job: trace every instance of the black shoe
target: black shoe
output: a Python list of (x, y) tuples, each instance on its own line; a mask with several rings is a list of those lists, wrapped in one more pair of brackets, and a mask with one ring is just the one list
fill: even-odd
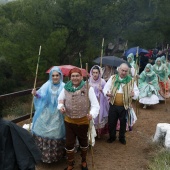
[(109, 138), (107, 141), (107, 143), (112, 143), (117, 139), (115, 138)]
[(126, 144), (126, 140), (124, 139), (119, 139), (120, 143), (124, 144), (125, 146)]

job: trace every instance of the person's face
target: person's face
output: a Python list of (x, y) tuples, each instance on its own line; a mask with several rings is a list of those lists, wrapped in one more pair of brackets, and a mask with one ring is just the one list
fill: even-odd
[(99, 78), (99, 70), (97, 69), (93, 69), (92, 71), (93, 79), (96, 80)]
[(60, 79), (60, 74), (56, 71), (55, 70), (52, 74), (52, 80), (54, 84), (55, 84), (59, 83)]
[(129, 68), (126, 66), (121, 66), (118, 71), (119, 72), (119, 76), (122, 78), (125, 78), (128, 74)]
[(145, 68), (146, 73), (147, 72), (150, 72), (150, 69), (149, 68)]
[(161, 65), (161, 61), (159, 59), (157, 62), (157, 65)]
[(71, 76), (71, 78), (70, 78), (72, 82), (72, 84), (76, 87), (78, 87), (79, 86), (81, 81), (82, 81), (83, 77), (78, 73), (74, 72), (76, 73), (72, 73)]
[(128, 61), (129, 62), (133, 61), (132, 60), (129, 56)]

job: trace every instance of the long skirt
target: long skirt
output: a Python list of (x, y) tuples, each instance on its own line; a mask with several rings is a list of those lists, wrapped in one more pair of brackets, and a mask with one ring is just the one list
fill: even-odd
[(153, 94), (149, 97), (144, 97), (139, 100), (139, 103), (150, 105), (158, 104), (159, 103), (159, 99), (157, 95)]
[(169, 98), (170, 96), (170, 81), (168, 78), (168, 81), (166, 83), (162, 81), (159, 81), (159, 88), (160, 86), (159, 94), (164, 98)]
[(41, 158), (43, 162), (48, 163), (56, 162), (64, 158), (65, 156), (65, 140), (63, 139), (58, 140), (54, 139), (43, 138), (39, 136), (37, 136), (34, 134), (33, 136), (37, 145), (40, 150), (42, 154), (42, 158)]
[[(94, 125), (97, 133), (97, 135), (101, 135), (108, 134), (108, 117), (102, 119), (104, 120), (99, 124), (95, 123), (97, 124)], [(97, 118), (96, 117), (95, 122), (97, 122)]]
[(33, 132), (36, 144), (37, 144), (42, 153), (42, 161), (46, 163), (50, 163), (59, 161), (61, 159), (65, 156), (65, 127), (63, 119), (63, 115), (56, 109), (54, 113), (52, 115), (49, 108), (45, 108), (35, 122), (33, 128)]

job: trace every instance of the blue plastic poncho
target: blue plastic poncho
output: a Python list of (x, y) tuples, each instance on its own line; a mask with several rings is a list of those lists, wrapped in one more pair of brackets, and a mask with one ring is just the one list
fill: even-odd
[[(35, 114), (33, 118), (33, 124), (32, 131), (35, 135), (40, 136), (45, 138), (56, 139), (61, 139), (65, 137), (65, 133), (64, 118), (57, 108), (58, 102), (58, 97), (65, 84), (63, 82), (63, 76), (61, 70), (56, 66), (54, 66), (51, 70), (49, 74), (49, 80), (44, 84), (42, 86), (37, 92), (37, 97), (34, 97)], [(52, 78), (52, 74), (54, 71), (58, 72), (60, 75), (60, 80), (58, 84), (53, 84)]]

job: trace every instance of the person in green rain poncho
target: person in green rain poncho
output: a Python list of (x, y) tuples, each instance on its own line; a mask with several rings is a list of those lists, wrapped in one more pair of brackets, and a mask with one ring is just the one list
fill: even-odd
[(161, 58), (162, 63), (166, 65), (167, 67), (167, 73), (169, 77), (170, 75), (170, 63), (167, 61), (166, 63), (166, 57), (163, 55)]
[(153, 71), (157, 74), (158, 78), (159, 86), (160, 88), (158, 98), (159, 96), (159, 100), (165, 100), (165, 98), (169, 98), (170, 96), (170, 92), (169, 88), (170, 86), (170, 82), (168, 76), (168, 70), (165, 64), (164, 65), (160, 57), (159, 57), (155, 60), (155, 64), (153, 66)]
[(143, 104), (144, 104), (144, 107), (142, 108), (146, 108), (149, 105), (153, 105), (159, 103), (158, 93), (159, 89), (158, 78), (156, 74), (152, 69), (152, 65), (151, 64), (147, 64), (143, 72), (140, 74), (139, 79), (139, 92), (140, 90), (139, 97), (139, 102)]
[(134, 57), (133, 53), (131, 53), (127, 56), (127, 60), (131, 66), (135, 68), (136, 66), (134, 59)]
[[(134, 54), (133, 53), (131, 53), (127, 56), (127, 60), (129, 64), (131, 65), (130, 74), (131, 76), (134, 77), (134, 74), (135, 74), (135, 67), (138, 70), (138, 66), (136, 64), (134, 60)], [(136, 72), (136, 75), (138, 71)], [(136, 67), (137, 67), (137, 68)]]

